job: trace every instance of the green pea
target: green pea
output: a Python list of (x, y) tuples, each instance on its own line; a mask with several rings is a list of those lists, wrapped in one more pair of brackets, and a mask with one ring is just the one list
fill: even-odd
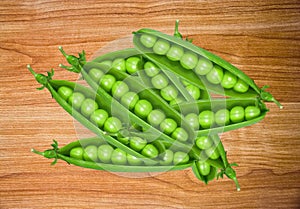
[(123, 104), (126, 108), (127, 106), (129, 110), (132, 110), (136, 104), (139, 100), (139, 95), (134, 92), (130, 92), (130, 91), (126, 93), (121, 97), (121, 104)]
[(152, 110), (153, 108), (150, 102), (146, 100), (139, 100), (136, 104), (134, 108), (134, 113), (141, 118), (146, 118)]
[(127, 158), (128, 164), (134, 166), (138, 166), (143, 164), (143, 161), (141, 159), (127, 153)]
[(92, 79), (94, 81), (98, 83), (99, 83), (99, 82), (101, 78), (104, 74), (104, 72), (99, 69), (95, 68), (93, 68), (89, 70), (88, 74)]
[(152, 110), (149, 114), (147, 118), (148, 123), (151, 124), (151, 125), (157, 127), (155, 126), (159, 126), (165, 118), (166, 117), (164, 113), (160, 110), (158, 109), (154, 109), (156, 110)]
[(178, 94), (178, 90), (172, 85), (169, 85), (167, 86), (160, 91), (160, 93), (162, 97), (163, 98), (167, 101), (170, 101), (176, 98), (177, 98)]
[(123, 165), (127, 164), (127, 153), (124, 151), (118, 148), (115, 149), (115, 151), (114, 149), (111, 156), (111, 160), (113, 164)]
[(166, 55), (167, 56), (169, 60), (174, 61), (179, 61), (182, 56), (183, 56), (184, 52), (184, 51), (183, 47), (182, 47), (178, 45), (172, 45)]
[(184, 164), (188, 163), (189, 159), (189, 155), (186, 153), (179, 151), (177, 152), (175, 152), (173, 162), (174, 165)]
[(119, 71), (126, 72), (126, 67), (125, 60), (122, 58), (115, 58), (117, 59), (113, 60), (112, 64), (112, 68)]
[(189, 137), (187, 132), (185, 131), (186, 130), (180, 127), (177, 127), (173, 133), (172, 133), (171, 137), (176, 140), (182, 141), (183, 142), (187, 141)]
[(139, 137), (132, 137), (131, 139), (130, 137), (130, 141), (129, 144), (132, 149), (138, 152), (142, 150), (147, 144), (147, 141), (146, 140)]
[(215, 149), (217, 148), (213, 146), (205, 150), (206, 155), (210, 158), (214, 160), (218, 159), (220, 156), (220, 155), (217, 149)]
[(199, 128), (199, 122), (198, 115), (194, 113), (190, 113), (185, 116), (185, 120), (190, 126), (191, 127), (195, 130), (198, 130)]
[(97, 126), (101, 128), (103, 126), (109, 115), (108, 115), (107, 111), (106, 111), (102, 109), (98, 109), (94, 111), (90, 117), (91, 122), (92, 122), (97, 125)]
[(68, 102), (74, 109), (79, 110), (82, 104), (85, 99), (85, 97), (82, 93), (78, 92), (75, 92), (69, 97)]
[(73, 91), (71, 88), (65, 86), (61, 86), (61, 88), (60, 86), (57, 92), (64, 100), (66, 100), (72, 95)]
[(129, 141), (129, 137), (120, 137), (116, 138), (119, 139), (117, 140), (124, 144), (127, 145), (128, 145), (130, 140)]
[(159, 73), (160, 71), (160, 69), (153, 63), (149, 61), (145, 63), (144, 66), (145, 73), (148, 75), (146, 76), (153, 77)]
[(162, 156), (162, 159), (159, 161), (160, 165), (164, 166), (169, 165), (173, 162), (174, 155), (173, 151), (169, 150), (165, 150), (165, 151)]
[(159, 55), (165, 55), (168, 51), (170, 48), (170, 43), (168, 41), (161, 39), (160, 39), (154, 44), (153, 48), (153, 52)]
[(140, 41), (144, 46), (148, 48), (152, 48), (156, 42), (157, 41), (157, 37), (155, 36), (150, 35), (146, 34), (143, 34), (142, 36), (141, 34)]
[(152, 77), (151, 82), (153, 86), (157, 89), (162, 89), (166, 87), (167, 85), (168, 87), (168, 78), (164, 75), (160, 73), (160, 74), (155, 75), (157, 76)]
[(81, 108), (81, 112), (83, 116), (84, 114), (84, 116), (89, 118), (92, 113), (97, 109), (98, 109), (98, 104), (93, 100), (89, 98), (86, 98), (82, 103)]
[(206, 110), (202, 111), (199, 115), (199, 123), (202, 128), (206, 129), (211, 127), (212, 125), (213, 127), (214, 121), (214, 112), (213, 112), (209, 110)]
[(230, 114), (228, 109), (222, 109), (218, 110), (215, 114), (215, 123), (220, 126), (228, 125), (230, 122)]
[(196, 141), (196, 146), (201, 149), (204, 150), (210, 148), (213, 144), (213, 142), (209, 136), (201, 136), (197, 138)]
[(100, 63), (108, 66), (112, 66), (112, 61), (110, 60), (105, 60)]
[(249, 88), (249, 85), (242, 80), (240, 79), (238, 79), (238, 80), (234, 86), (233, 88), (236, 92), (243, 93), (247, 92)]
[(89, 161), (96, 162), (97, 160), (97, 147), (94, 145), (88, 145), (88, 146), (84, 148), (84, 152), (83, 155), (84, 160)]
[(109, 74), (105, 74), (100, 80), (100, 85), (106, 92), (110, 92), (112, 88), (112, 87), (116, 81), (116, 79), (113, 75)]
[(217, 84), (221, 83), (221, 82), (223, 78), (223, 70), (220, 66), (216, 65), (215, 64), (211, 71), (207, 74), (206, 75), (207, 80), (211, 83), (213, 84)]
[(247, 106), (245, 109), (245, 118), (247, 121), (255, 118), (259, 116), (261, 112), (259, 108), (255, 106)]
[(121, 81), (116, 81), (113, 85), (111, 91), (112, 95), (114, 98), (119, 99), (125, 94), (129, 91), (129, 87), (128, 86), (125, 82)]
[(70, 152), (70, 157), (75, 159), (82, 160), (83, 160), (83, 155), (84, 151), (82, 147), (74, 147), (76, 148), (72, 148)]
[(199, 75), (204, 75), (208, 74), (211, 71), (213, 67), (213, 63), (209, 60), (203, 57), (200, 57), (198, 62), (195, 68), (194, 69), (195, 73)]
[(143, 155), (146, 157), (151, 158), (155, 158), (157, 157), (159, 153), (157, 148), (152, 144), (147, 144), (143, 149), (141, 153)]
[(241, 106), (237, 106), (233, 107), (230, 111), (230, 120), (233, 122), (231, 123), (236, 123), (244, 121), (245, 112), (243, 107)]
[(226, 89), (230, 89), (234, 87), (237, 81), (237, 76), (236, 76), (228, 71), (226, 69), (221, 83), (222, 87), (224, 87)]
[(180, 64), (186, 69), (192, 69), (196, 67), (198, 61), (198, 57), (195, 53), (191, 52), (187, 52), (185, 53), (184, 53), (180, 60)]
[(98, 158), (101, 162), (105, 163), (109, 163), (111, 162), (112, 154), (114, 150), (114, 149), (111, 145), (105, 144), (99, 146), (97, 152)]
[(133, 74), (140, 70), (141, 70), (142, 66), (142, 62), (141, 58), (137, 57), (129, 57), (126, 61), (126, 69), (129, 74)]
[(120, 120), (118, 118), (114, 117), (110, 117), (105, 121), (104, 126), (104, 131), (111, 133), (116, 133), (122, 128), (122, 124)]
[(177, 127), (177, 125), (176, 121), (170, 118), (165, 118), (167, 119), (164, 119), (160, 125), (160, 130), (166, 134), (171, 134)]
[(199, 170), (201, 175), (206, 176), (209, 174), (211, 169), (210, 168), (210, 164), (206, 162), (198, 162), (198, 164)]
[(193, 99), (197, 100), (200, 99), (201, 93), (200, 89), (197, 87), (191, 84), (190, 84), (186, 86), (186, 89), (189, 94), (193, 97)]
[(182, 97), (178, 97), (176, 98), (169, 102), (171, 103), (169, 103), (172, 107), (172, 105), (176, 105), (181, 103), (181, 102), (185, 101)]

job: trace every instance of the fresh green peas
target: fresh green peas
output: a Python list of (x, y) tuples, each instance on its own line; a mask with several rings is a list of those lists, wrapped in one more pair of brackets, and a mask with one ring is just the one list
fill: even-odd
[(255, 106), (247, 106), (245, 109), (245, 118), (246, 120), (250, 120), (255, 118), (259, 116), (261, 112), (259, 108)]
[(186, 69), (191, 69), (195, 68), (198, 62), (198, 57), (195, 53), (191, 52), (185, 52), (181, 58), (180, 60), (180, 64)]
[(186, 153), (179, 151), (177, 152), (175, 152), (173, 160), (173, 163), (174, 165), (183, 164), (187, 163), (189, 160), (189, 155)]
[(199, 170), (201, 175), (206, 176), (209, 174), (211, 169), (210, 168), (210, 164), (204, 161), (205, 162), (198, 162), (198, 164)]
[(129, 110), (132, 110), (136, 104), (139, 100), (139, 95), (134, 92), (130, 92), (130, 91), (126, 93), (121, 97), (121, 104), (123, 104), (126, 108), (127, 106)]
[(197, 138), (196, 141), (196, 146), (201, 149), (204, 150), (209, 148), (213, 145), (213, 141), (211, 140), (209, 136), (201, 136)]
[(244, 121), (245, 111), (243, 107), (241, 106), (237, 106), (233, 107), (230, 111), (230, 119), (232, 122), (233, 123), (238, 123)]
[(168, 82), (168, 78), (164, 75), (160, 73), (160, 74), (155, 75), (157, 76), (152, 77), (151, 81), (153, 86), (157, 89), (162, 89), (166, 87), (167, 85), (168, 87), (169, 80)]
[(239, 78), (233, 88), (236, 92), (243, 93), (247, 92), (249, 88), (249, 85), (242, 80), (240, 79)]
[(218, 159), (220, 156), (220, 155), (217, 149), (215, 149), (217, 148), (213, 146), (205, 150), (206, 155), (210, 158), (214, 160)]
[(113, 60), (112, 64), (112, 68), (119, 71), (126, 72), (126, 64), (124, 59), (122, 58), (115, 58), (117, 59)]
[(174, 156), (174, 154), (172, 150), (165, 150), (165, 151), (162, 156), (162, 159), (159, 161), (160, 165), (164, 165), (163, 166), (172, 164)]
[(129, 144), (132, 149), (138, 152), (142, 150), (147, 144), (147, 141), (146, 140), (139, 137), (132, 137), (131, 139), (130, 137), (130, 141)]
[(58, 91), (57, 91), (60, 96), (65, 100), (66, 100), (72, 95), (73, 91), (71, 88), (64, 86), (60, 86), (62, 87), (59, 87)]
[(188, 137), (188, 133), (185, 131), (186, 130), (180, 127), (177, 127), (174, 131), (171, 136), (173, 139), (178, 140), (183, 142), (187, 141), (189, 136)]
[(100, 80), (100, 85), (106, 92), (110, 92), (113, 86), (116, 81), (116, 79), (113, 75), (109, 74), (105, 74)]
[(153, 77), (159, 73), (160, 71), (160, 69), (153, 63), (149, 61), (147, 61), (144, 65), (144, 69), (146, 74), (148, 75), (146, 76)]
[(154, 109), (156, 110), (152, 110), (149, 114), (147, 118), (148, 123), (151, 124), (151, 125), (157, 127), (155, 126), (159, 126), (166, 117), (164, 113), (160, 110), (158, 109)]
[(97, 152), (98, 158), (101, 162), (105, 163), (109, 163), (111, 162), (112, 154), (114, 150), (115, 149), (111, 146), (107, 144), (104, 144), (99, 146)]
[(159, 153), (157, 148), (152, 144), (147, 144), (143, 149), (141, 152), (141, 154), (149, 158), (155, 158), (157, 157)]
[(181, 46), (177, 45), (172, 45), (166, 55), (168, 58), (169, 59), (172, 61), (179, 61), (184, 54), (184, 50)]
[(204, 75), (208, 74), (211, 71), (213, 67), (213, 63), (209, 60), (203, 57), (200, 57), (198, 62), (195, 68), (194, 69), (195, 73), (199, 75)]
[(171, 134), (177, 127), (177, 125), (176, 121), (170, 118), (165, 118), (167, 119), (164, 119), (160, 125), (160, 130), (166, 134)]
[(91, 122), (92, 122), (97, 125), (97, 126), (101, 128), (103, 126), (109, 115), (108, 115), (107, 111), (106, 111), (102, 109), (98, 109), (94, 111), (90, 117)]
[(198, 100), (200, 98), (201, 94), (201, 92), (199, 88), (191, 84), (190, 84), (186, 86), (186, 89), (189, 94), (194, 98), (192, 99)]
[(160, 39), (154, 44), (153, 48), (153, 52), (159, 55), (165, 55), (168, 51), (170, 48), (170, 43), (168, 41), (161, 39)]
[(84, 160), (89, 161), (96, 162), (98, 158), (96, 157), (98, 157), (97, 154), (97, 147), (94, 145), (88, 145), (88, 146), (84, 148), (84, 151), (83, 156)]
[(185, 120), (194, 130), (198, 130), (199, 128), (199, 122), (198, 115), (195, 113), (190, 113), (185, 116)]
[(124, 151), (118, 148), (114, 149), (111, 156), (111, 160), (113, 164), (123, 165), (127, 164), (127, 153)]
[(85, 97), (82, 93), (78, 92), (75, 92), (69, 97), (68, 102), (74, 109), (79, 110), (82, 104), (85, 99)]
[(98, 109), (99, 106), (98, 105), (95, 101), (89, 98), (86, 98), (82, 103), (81, 107), (81, 111), (82, 115), (84, 115), (86, 117), (90, 117), (90, 116), (94, 111)]
[(209, 110), (206, 110), (202, 111), (199, 115), (199, 123), (202, 128), (206, 129), (211, 127), (214, 123), (214, 112), (213, 112)]
[(215, 114), (215, 123), (220, 126), (228, 125), (230, 122), (230, 114), (228, 109), (222, 109), (218, 110)]
[(111, 91), (112, 95), (114, 98), (119, 99), (125, 94), (129, 91), (129, 87), (128, 86), (125, 82), (121, 81), (116, 81), (113, 85)]
[(135, 57), (130, 57), (127, 59), (126, 60), (126, 69), (129, 74), (133, 74), (140, 70), (141, 70), (142, 66), (142, 62), (141, 58), (137, 57), (133, 56)]
[(157, 37), (155, 36), (150, 35), (146, 34), (142, 34), (144, 35), (141, 35), (140, 40), (143, 45), (148, 48), (152, 48), (156, 42), (157, 41)]
[(225, 71), (221, 84), (221, 86), (227, 89), (230, 89), (234, 87), (237, 82), (237, 76), (233, 75), (233, 74), (226, 70)]
[(144, 100), (139, 100), (136, 104), (134, 108), (134, 112), (138, 117), (142, 118), (146, 118), (152, 110), (153, 108), (150, 102), (146, 100), (142, 99)]
[(216, 65), (215, 64), (211, 71), (207, 74), (206, 75), (207, 80), (211, 83), (214, 84), (220, 84), (223, 78), (223, 70), (220, 66)]
[(71, 149), (70, 153), (70, 157), (75, 159), (82, 160), (83, 160), (83, 155), (84, 151), (82, 147), (75, 147)]
[(104, 72), (99, 69), (95, 68), (93, 68), (89, 70), (88, 74), (92, 79), (94, 81), (97, 83), (99, 82), (101, 78), (104, 74)]
[(174, 85), (169, 85), (167, 86), (160, 91), (160, 93), (162, 97), (163, 98), (167, 101), (170, 101), (176, 98), (177, 98), (178, 94), (178, 90), (176, 89)]
[(143, 161), (140, 159), (134, 156), (127, 153), (127, 160), (128, 164), (134, 166), (138, 166), (143, 164)]
[(104, 126), (104, 131), (111, 133), (116, 133), (122, 128), (122, 124), (120, 120), (118, 118), (114, 117), (110, 117), (105, 121)]

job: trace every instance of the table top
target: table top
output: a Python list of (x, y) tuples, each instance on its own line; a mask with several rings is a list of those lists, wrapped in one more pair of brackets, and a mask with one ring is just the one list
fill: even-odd
[[(0, 4), (1, 25), (0, 30), (0, 74), (0, 103), (0, 208), (147, 208), (151, 207), (156, 208), (300, 208), (300, 202), (300, 153), (300, 132), (299, 128), (300, 114), (300, 40), (300, 5), (298, 0), (242, 1), (217, 0), (211, 1), (131, 1), (115, 0), (110, 2), (91, 0), (80, 3), (73, 1), (2, 0)], [(84, 49), (89, 59), (98, 51), (113, 46), (122, 47), (132, 32), (142, 28), (152, 28), (172, 35), (176, 18), (180, 20), (180, 30), (183, 35), (193, 39), (193, 43), (218, 55), (242, 70), (253, 79), (259, 86), (270, 85), (269, 91), (285, 106), (281, 110), (273, 103), (266, 104), (270, 110), (262, 121), (254, 125), (223, 133), (221, 139), (228, 153), (229, 161), (238, 163), (236, 170), (242, 191), (237, 192), (233, 182), (226, 178), (211, 182), (207, 185), (197, 180), (191, 169), (161, 173), (132, 175), (119, 174), (82, 168), (60, 161), (54, 166), (49, 165), (52, 161), (30, 152), (31, 148), (42, 150), (50, 148), (53, 139), (57, 140), (61, 146), (89, 134), (68, 115), (55, 101), (46, 90), (36, 91), (39, 86), (25, 66), (29, 63), (37, 72), (44, 73), (54, 67), (55, 71), (54, 78), (78, 81), (79, 75), (58, 68), (58, 63), (67, 64), (57, 48), (62, 45), (67, 52), (75, 54)]]

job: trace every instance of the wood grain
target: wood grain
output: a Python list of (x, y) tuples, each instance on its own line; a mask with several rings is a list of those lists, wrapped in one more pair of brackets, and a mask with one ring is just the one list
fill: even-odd
[[(156, 208), (300, 208), (300, 153), (300, 132), (299, 128), (300, 114), (300, 40), (300, 5), (298, 0), (243, 1), (239, 0), (185, 1), (134, 1), (116, 0), (111, 2), (90, 0), (78, 2), (50, 0), (13, 1), (4, 0), (0, 1), (0, 98), (1, 102), (0, 109), (0, 208), (147, 208), (151, 207)], [(260, 87), (269, 83), (271, 92), (285, 107), (281, 111), (273, 104), (268, 104), (270, 111), (263, 121), (252, 126), (221, 134), (230, 161), (238, 163), (237, 174), (242, 188), (241, 192), (236, 192), (233, 183), (227, 179), (220, 180), (204, 185), (196, 179), (190, 169), (153, 175), (148, 177), (118, 175), (107, 172), (90, 170), (68, 165), (63, 161), (54, 166), (50, 166), (51, 161), (30, 153), (32, 147), (42, 150), (48, 148), (54, 138), (58, 140), (61, 146), (87, 134), (63, 109), (58, 106), (46, 91), (36, 91), (37, 84), (26, 68), (26, 64), (30, 64), (39, 72), (45, 72), (52, 68), (57, 69), (55, 78), (76, 81), (78, 76), (59, 69), (58, 64), (65, 61), (56, 48), (61, 45), (70, 53), (77, 53), (85, 49), (89, 58), (98, 50), (115, 40), (127, 37), (134, 31), (147, 26), (172, 35), (175, 19), (180, 19), (180, 29), (183, 34), (193, 39), (194, 43), (219, 55), (241, 69), (257, 82)]]

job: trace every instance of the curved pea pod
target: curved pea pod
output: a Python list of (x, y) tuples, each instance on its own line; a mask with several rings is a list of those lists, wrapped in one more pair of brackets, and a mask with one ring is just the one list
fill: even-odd
[(54, 159), (52, 165), (56, 163), (58, 159), (65, 161), (69, 164), (72, 164), (80, 167), (98, 170), (103, 170), (113, 172), (161, 172), (179, 170), (183, 170), (192, 166), (192, 160), (184, 164), (174, 165), (163, 166), (159, 165), (132, 165), (126, 164), (122, 165), (109, 163), (105, 163), (98, 161), (86, 161), (81, 159), (77, 159), (70, 156), (70, 151), (74, 148), (79, 147), (83, 147), (87, 145), (95, 145), (97, 146), (106, 143), (106, 140), (101, 137), (93, 137), (91, 138), (81, 139), (70, 143), (61, 148), (58, 148), (58, 144), (55, 140), (52, 145), (52, 149), (45, 150), (44, 152), (40, 152), (32, 148), (32, 152), (43, 156), (49, 159)]
[[(132, 155), (142, 159), (146, 162), (150, 164), (155, 164), (156, 162), (151, 159), (146, 157), (125, 145), (105, 132), (93, 123), (80, 112), (75, 109), (64, 99), (59, 95), (57, 91), (59, 87), (63, 86), (68, 87), (73, 90), (76, 88), (76, 91), (82, 93), (88, 97), (95, 98), (95, 100), (101, 108), (105, 109), (109, 113), (111, 113), (111, 101), (102, 97), (98, 95), (91, 89), (76, 83), (63, 80), (52, 80), (53, 71), (46, 76), (42, 74), (36, 74), (29, 65), (28, 68), (35, 78), (42, 86), (39, 90), (40, 90), (46, 87), (49, 91), (58, 104), (64, 109), (75, 119), (88, 129), (107, 141), (110, 144), (121, 149), (122, 150)], [(128, 115), (121, 111), (113, 114), (118, 117), (122, 119), (127, 120)]]
[[(274, 102), (281, 108), (283, 107), (271, 94), (265, 91), (266, 86), (259, 88), (254, 81), (243, 72), (233, 65), (214, 54), (193, 44), (190, 42), (177, 37), (171, 36), (152, 29), (145, 28), (134, 32), (133, 42), (136, 48), (143, 53), (145, 57), (152, 61), (165, 70), (170, 71), (187, 80), (201, 89), (207, 90), (213, 93), (233, 97), (240, 98), (259, 97), (261, 100), (266, 101)], [(144, 45), (141, 40), (142, 35), (146, 35), (148, 37), (152, 37), (154, 43), (159, 40), (167, 45), (179, 47), (183, 49), (184, 53), (193, 54), (194, 60), (200, 60), (204, 59), (209, 61), (212, 65), (210, 66), (216, 66), (217, 70), (213, 67), (211, 67), (205, 76), (195, 72), (197, 72), (196, 67), (190, 67), (193, 68), (188, 70), (178, 61), (172, 61), (165, 55), (160, 55), (153, 52), (153, 45)], [(244, 89), (237, 91), (232, 87), (227, 89), (220, 85), (222, 78), (226, 71), (228, 75), (232, 75), (236, 80), (237, 88)], [(210, 72), (214, 76), (212, 77), (221, 79), (221, 80), (216, 82), (208, 79), (206, 75)], [(175, 30), (175, 34), (179, 34), (178, 29), (178, 22), (176, 22)]]
[[(176, 110), (181, 112), (181, 114), (186, 115), (190, 113), (194, 113), (200, 116), (203, 112), (207, 111), (211, 113), (212, 117), (209, 127), (202, 127), (200, 121), (200, 128), (197, 132), (197, 136), (205, 134), (204, 135), (220, 133), (233, 130), (244, 127), (252, 125), (262, 120), (265, 116), (268, 110), (264, 104), (256, 98), (230, 98), (226, 99), (219, 99), (203, 100), (195, 102), (189, 103), (190, 102), (183, 103), (185, 102), (173, 106)], [(246, 111), (248, 106), (255, 107), (259, 112), (252, 118), (246, 119), (246, 115), (242, 117), (240, 122), (233, 123), (231, 120), (231, 116), (228, 112), (237, 106)], [(217, 116), (219, 110), (226, 110), (227, 114), (219, 116), (225, 118), (223, 124), (216, 124)]]

